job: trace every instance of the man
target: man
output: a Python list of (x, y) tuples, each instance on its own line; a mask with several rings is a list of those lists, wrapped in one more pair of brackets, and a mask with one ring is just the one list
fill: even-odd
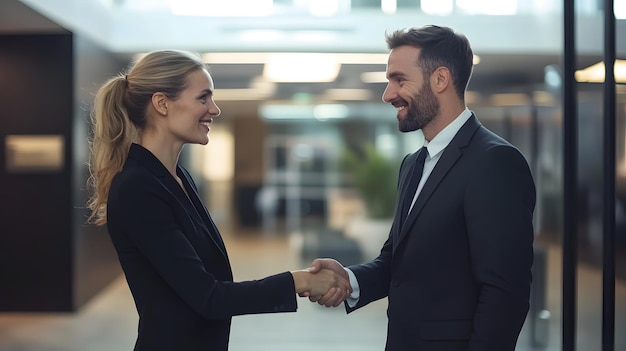
[[(535, 187), (527, 162), (517, 149), (485, 128), (465, 105), (464, 96), (472, 70), (473, 54), (467, 38), (445, 27), (428, 26), (397, 31), (386, 37), (390, 51), (386, 74), (389, 81), (382, 99), (396, 107), (399, 130), (403, 133), (421, 129), (425, 138), (425, 147), (404, 158), (399, 173), (398, 187), (399, 193), (394, 220), (389, 236), (377, 258), (370, 262), (345, 268), (333, 259), (317, 259), (312, 264), (312, 272), (325, 267), (342, 273), (352, 281), (353, 292), (344, 304), (348, 313), (384, 297), (388, 297), (388, 330), (386, 350), (441, 351), (513, 351), (528, 310), (533, 254), (533, 214), (535, 203)], [(335, 305), (340, 294), (335, 291), (323, 296), (311, 296), (310, 300), (329, 306)], [(409, 190), (412, 177), (417, 188)]]

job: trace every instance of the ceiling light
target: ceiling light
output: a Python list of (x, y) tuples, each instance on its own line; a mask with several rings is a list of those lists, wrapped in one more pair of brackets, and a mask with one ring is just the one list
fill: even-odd
[(386, 72), (382, 71), (378, 71), (380, 72), (363, 72), (360, 77), (361, 81), (365, 83), (387, 83)]
[(315, 53), (286, 53), (282, 54), (274, 54), (269, 57), (265, 65), (263, 75), (266, 80), (273, 82), (331, 82), (335, 80), (338, 74), (341, 65), (330, 56), (325, 54)]
[(262, 118), (270, 120), (282, 120), (305, 119), (309, 119), (313, 118), (312, 110), (312, 106), (308, 105), (293, 105), (287, 104), (283, 105), (269, 104), (264, 104), (259, 107), (259, 114)]
[(281, 104), (271, 103), (265, 103), (260, 105), (258, 111), (260, 117), (267, 120), (312, 120), (319, 119), (323, 120), (347, 118), (357, 118), (367, 120), (379, 120), (381, 116), (392, 116), (396, 113), (393, 106), (389, 104), (378, 103), (360, 103), (326, 104), (293, 104), (285, 103)]
[(322, 99), (340, 101), (344, 100), (361, 101), (366, 101), (372, 99), (372, 92), (367, 89), (328, 89), (319, 97)]
[(167, 0), (171, 12), (175, 15), (186, 16), (235, 16), (240, 17), (244, 16), (258, 17), (271, 15), (274, 11), (273, 4), (273, 0), (231, 0), (227, 1), (219, 0)]
[[(210, 64), (262, 64), (267, 63), (270, 57), (277, 55), (294, 55), (294, 53), (276, 52), (218, 52), (214, 53), (207, 53), (203, 54), (203, 60)], [(314, 53), (317, 55), (323, 55), (336, 62), (342, 64), (387, 64), (388, 53)], [(298, 54), (303, 55), (304, 53)]]
[(381, 9), (383, 13), (388, 14), (395, 14), (397, 10), (397, 0), (382, 0), (381, 3)]
[(336, 119), (340, 119), (348, 117), (349, 113), (349, 109), (346, 105), (338, 104), (321, 104), (313, 107), (313, 116), (318, 120)]
[(345, 64), (387, 64), (388, 58), (388, 53), (335, 53), (337, 54), (332, 54), (338, 62)]
[(452, 13), (454, 8), (452, 0), (422, 0), (420, 3), (421, 10), (426, 14), (435, 15), (448, 15)]
[(460, 9), (464, 10), (470, 14), (500, 15), (515, 15), (517, 12), (517, 0), (456, 0), (456, 6)]
[(346, 118), (349, 116), (350, 110), (348, 106), (341, 104), (298, 105), (288, 104), (264, 104), (259, 107), (259, 113), (262, 118), (272, 120), (283, 120), (306, 119), (310, 120), (315, 119), (319, 120), (338, 119)]
[(312, 15), (317, 16), (330, 16), (334, 15), (338, 13), (340, 9), (340, 2), (344, 2), (339, 0), (308, 0), (308, 10)]
[[(579, 82), (583, 82), (600, 83), (604, 82), (605, 78), (605, 69), (604, 62), (599, 62), (586, 68), (575, 72), (575, 79)], [(616, 60), (614, 67), (614, 74), (616, 83), (626, 83), (626, 60)]]

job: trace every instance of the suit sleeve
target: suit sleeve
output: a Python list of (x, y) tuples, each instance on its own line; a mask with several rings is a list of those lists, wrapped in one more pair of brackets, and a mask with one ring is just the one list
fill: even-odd
[(358, 302), (354, 307), (350, 307), (347, 303), (344, 304), (348, 313), (360, 308), (374, 301), (378, 300), (387, 296), (389, 292), (389, 283), (391, 279), (391, 271), (390, 267), (391, 263), (392, 240), (390, 236), (384, 244), (380, 254), (377, 258), (367, 263), (348, 267), (355, 275), (359, 284), (360, 293)]
[(532, 220), (535, 203), (535, 187), (527, 163), (519, 151), (513, 147), (500, 145), (489, 148), (468, 179), (468, 185), (464, 203), (473, 273), (480, 287), (479, 299), (474, 318), (474, 330), (470, 340), (470, 350), (513, 350), (518, 336), (528, 311), (531, 281), (531, 269), (533, 258), (533, 227)]
[[(221, 319), (236, 315), (272, 312), (295, 311), (297, 306), (293, 278), (289, 271), (258, 280), (242, 282), (218, 281), (213, 274), (208, 272), (194, 248), (176, 223), (172, 206), (176, 206), (168, 191), (155, 177), (130, 177), (120, 182), (109, 198), (108, 219), (110, 231), (115, 231), (128, 238), (165, 282), (196, 312), (208, 319)], [(122, 256), (125, 252), (117, 252)]]

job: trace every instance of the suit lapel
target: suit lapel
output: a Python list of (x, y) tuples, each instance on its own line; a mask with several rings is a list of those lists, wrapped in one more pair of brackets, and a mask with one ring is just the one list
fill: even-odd
[(393, 224), (391, 230), (391, 234), (393, 238), (393, 249), (395, 249), (400, 238), (400, 231), (402, 227), (402, 214), (400, 213), (402, 210), (402, 203), (404, 196), (409, 186), (411, 176), (416, 165), (417, 152), (406, 156), (401, 164), (398, 182), (398, 195), (396, 199), (396, 211), (395, 211)]
[[(221, 239), (215, 239), (220, 235), (194, 190), (190, 185), (191, 181), (185, 172), (182, 172), (180, 167), (177, 167), (177, 172), (183, 181), (189, 194), (189, 198), (185, 193), (178, 183), (161, 162), (148, 150), (137, 144), (131, 144), (129, 156), (133, 158), (139, 162), (158, 178), (166, 189), (175, 196), (179, 204), (184, 207), (186, 212), (195, 225), (199, 226), (203, 229), (203, 233), (191, 233), (183, 230), (183, 233), (191, 243), (197, 243), (199, 239), (203, 241), (210, 240), (213, 242), (228, 261), (224, 245)], [(194, 245), (199, 255), (202, 255), (201, 251)], [(197, 203), (192, 199), (196, 198)], [(202, 214), (206, 214), (206, 219)]]
[[(404, 224), (399, 226), (399, 232), (393, 246), (394, 251), (410, 230), (435, 190), (463, 154), (463, 149), (470, 143), (471, 139), (475, 132), (481, 124), (473, 114), (470, 118), (459, 130), (455, 136), (444, 150), (439, 160), (426, 181), (417, 198), (413, 208), (408, 215)], [(408, 179), (405, 183), (408, 184)]]
[(202, 202), (194, 186), (192, 186), (192, 181), (189, 175), (179, 167), (178, 168), (177, 173), (182, 179), (192, 204), (193, 204), (193, 211), (199, 220), (200, 219), (204, 226), (208, 227), (209, 236), (214, 243), (227, 259), (227, 255), (225, 245), (216, 226), (206, 208)]

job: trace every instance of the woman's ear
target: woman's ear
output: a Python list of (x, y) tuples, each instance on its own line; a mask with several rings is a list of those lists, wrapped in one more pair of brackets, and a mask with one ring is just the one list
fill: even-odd
[(164, 93), (157, 92), (152, 95), (152, 99), (151, 100), (153, 108), (161, 115), (165, 116), (166, 114), (167, 116), (167, 97)]

